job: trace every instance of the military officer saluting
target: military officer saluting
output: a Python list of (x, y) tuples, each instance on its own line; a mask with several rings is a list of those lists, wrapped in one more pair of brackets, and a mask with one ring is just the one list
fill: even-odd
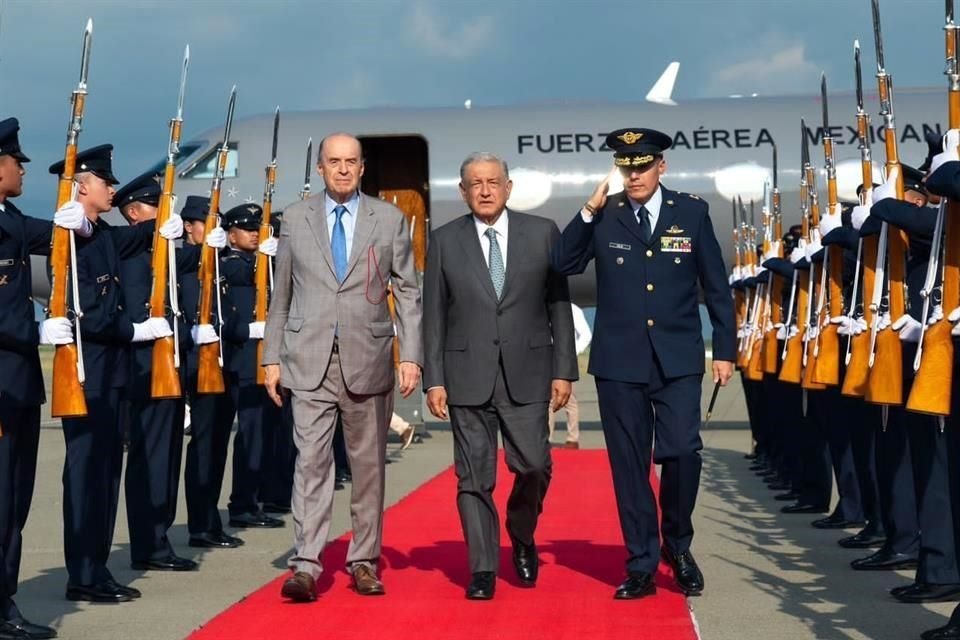
[[(700, 594), (704, 579), (690, 551), (693, 529), (691, 517), (697, 494), (701, 467), (700, 400), (705, 353), (698, 307), (699, 282), (713, 327), (713, 380), (724, 385), (730, 380), (736, 355), (736, 331), (733, 305), (720, 248), (709, 217), (707, 204), (696, 196), (672, 191), (659, 184), (666, 167), (663, 152), (672, 146), (669, 135), (650, 129), (635, 128), (613, 131), (605, 141), (614, 152), (614, 163), (623, 180), (624, 193), (608, 197), (611, 172), (564, 230), (554, 250), (553, 269), (566, 275), (581, 273), (594, 260), (597, 280), (597, 310), (589, 370), (596, 380), (601, 418), (610, 458), (621, 526), (628, 552), (627, 578), (614, 593), (619, 600), (641, 597), (655, 592), (654, 578), (660, 554), (673, 566), (680, 589), (687, 595)], [(649, 480), (651, 447), (656, 437), (655, 462), (662, 465), (660, 500), (662, 524), (658, 533), (657, 507)]]

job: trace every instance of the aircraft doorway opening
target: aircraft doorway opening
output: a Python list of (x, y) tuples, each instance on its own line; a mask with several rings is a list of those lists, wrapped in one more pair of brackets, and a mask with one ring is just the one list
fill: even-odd
[(429, 194), (428, 149), (426, 140), (420, 136), (412, 135), (400, 136), (360, 137), (365, 157), (365, 170), (360, 189), (367, 195), (383, 199), (394, 204), (404, 213), (410, 226), (416, 270), (420, 274), (424, 272), (429, 221)]

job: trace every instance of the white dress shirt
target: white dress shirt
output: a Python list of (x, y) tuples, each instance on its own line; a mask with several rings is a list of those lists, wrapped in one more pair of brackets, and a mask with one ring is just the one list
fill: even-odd
[(578, 355), (583, 353), (590, 344), (592, 339), (592, 331), (581, 308), (574, 304), (571, 304), (571, 308), (573, 317), (573, 325), (575, 333), (575, 348)]
[[(341, 218), (345, 233), (346, 247), (346, 255), (349, 261), (351, 254), (352, 244), (359, 206), (359, 193), (355, 193), (348, 201), (343, 204), (347, 211)], [(332, 242), (333, 229), (336, 222), (336, 215), (333, 210), (341, 204), (333, 199), (325, 191), (325, 207), (328, 236), (328, 240)]]
[[(496, 233), (497, 241), (501, 252), (504, 269), (508, 268), (507, 267), (508, 223), (508, 212), (505, 208), (503, 212), (492, 226)], [(474, 215), (474, 220), (479, 239), (481, 246), (484, 259), (489, 269), (489, 259), (490, 241), (486, 234), (487, 229), (491, 227)]]

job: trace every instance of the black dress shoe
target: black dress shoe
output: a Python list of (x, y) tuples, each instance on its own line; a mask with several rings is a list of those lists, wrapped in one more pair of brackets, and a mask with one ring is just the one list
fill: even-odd
[(234, 548), (244, 545), (243, 539), (228, 535), (222, 532), (215, 533), (205, 533), (193, 535), (189, 538), (188, 544), (190, 547), (207, 548)]
[(771, 491), (788, 491), (791, 487), (791, 483), (783, 480), (768, 483), (767, 486)]
[(676, 580), (681, 591), (688, 596), (700, 596), (704, 588), (704, 581), (702, 573), (692, 555), (689, 551), (674, 553), (664, 547), (661, 551), (661, 555), (674, 570)]
[(352, 482), (352, 473), (345, 471), (340, 471), (335, 473), (335, 482), (346, 483)]
[(896, 552), (882, 547), (880, 550), (865, 558), (856, 559), (851, 562), (851, 567), (855, 570), (888, 570), (915, 569), (918, 564), (918, 558), (914, 555)]
[(775, 495), (773, 500), (780, 501), (784, 501), (795, 502), (799, 499), (800, 495), (792, 490), (788, 490), (787, 492)]
[(891, 590), (891, 595), (901, 602), (908, 603), (943, 602), (960, 601), (960, 584), (936, 584), (916, 583), (902, 588)]
[(477, 572), (472, 574), (472, 579), (466, 590), (465, 595), (467, 599), (474, 600), (489, 600), (494, 597), (495, 589), (495, 572)]
[(17, 628), (12, 623), (6, 622), (0, 622), (0, 640), (30, 640), (30, 636), (25, 632)]
[(279, 528), (285, 526), (284, 521), (267, 515), (261, 511), (254, 513), (231, 514), (229, 521), (229, 526), (244, 528)]
[(262, 506), (263, 513), (287, 514), (291, 513), (292, 509), (289, 503), (268, 502), (264, 502)]
[(531, 587), (535, 586), (538, 574), (539, 561), (535, 545), (524, 545), (520, 543), (515, 543), (513, 549), (513, 553), (512, 557), (515, 570), (522, 586), (527, 587)]
[(841, 529), (864, 526), (865, 522), (861, 521), (850, 521), (845, 518), (839, 512), (835, 512), (825, 518), (821, 518), (812, 522), (811, 526), (818, 529)]
[[(51, 627), (32, 623), (21, 617), (17, 619), (7, 621), (6, 625), (25, 635), (21, 637), (31, 640), (48, 640), (57, 637), (57, 631)], [(0, 632), (0, 638), (4, 638), (2, 630)]]
[(346, 486), (340, 481), (335, 481), (334, 489), (337, 491), (343, 490)]
[(830, 508), (826, 505), (816, 505), (798, 502), (793, 504), (784, 506), (779, 510), (783, 513), (788, 514), (803, 514), (826, 513)]
[(192, 560), (174, 555), (171, 555), (164, 558), (132, 562), (131, 567), (135, 570), (139, 570), (144, 571), (148, 570), (171, 571), (193, 571), (198, 569), (198, 564)]
[(106, 583), (121, 593), (127, 595), (133, 599), (138, 599), (142, 597), (142, 593), (138, 589), (128, 586), (119, 584), (115, 580), (111, 578)]
[(854, 535), (839, 539), (838, 543), (841, 547), (854, 549), (876, 547), (881, 547), (885, 544), (886, 540), (882, 527), (871, 522), (866, 525), (863, 529)]
[(626, 600), (637, 599), (645, 596), (654, 594), (656, 590), (652, 574), (644, 572), (629, 573), (627, 579), (615, 590), (614, 599)]
[(960, 640), (960, 623), (955, 623), (951, 622), (944, 626), (930, 630), (924, 631), (921, 635), (921, 640)]
[(87, 601), (97, 603), (116, 603), (129, 602), (135, 598), (117, 587), (121, 586), (110, 582), (93, 585), (72, 585), (68, 584), (66, 591), (66, 598), (71, 601)]

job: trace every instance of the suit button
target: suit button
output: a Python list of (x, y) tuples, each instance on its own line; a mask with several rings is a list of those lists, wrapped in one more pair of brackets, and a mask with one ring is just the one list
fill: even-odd
[(622, 265), (624, 262), (624, 258), (622, 257), (617, 257), (616, 260), (616, 264), (618, 265)]
[(500, 316), (504, 315), (503, 314), (503, 311), (500, 309), (497, 310), (497, 315)]
[(648, 327), (653, 327), (655, 323), (653, 319), (648, 319), (647, 322)]
[(653, 291), (654, 289), (654, 285), (652, 284), (647, 284), (646, 286), (646, 290), (649, 291)]
[(652, 257), (654, 255), (652, 250), (648, 249), (646, 252), (646, 256), (648, 257)]
[(493, 342), (494, 345), (499, 345), (500, 343), (499, 339), (494, 339)]

